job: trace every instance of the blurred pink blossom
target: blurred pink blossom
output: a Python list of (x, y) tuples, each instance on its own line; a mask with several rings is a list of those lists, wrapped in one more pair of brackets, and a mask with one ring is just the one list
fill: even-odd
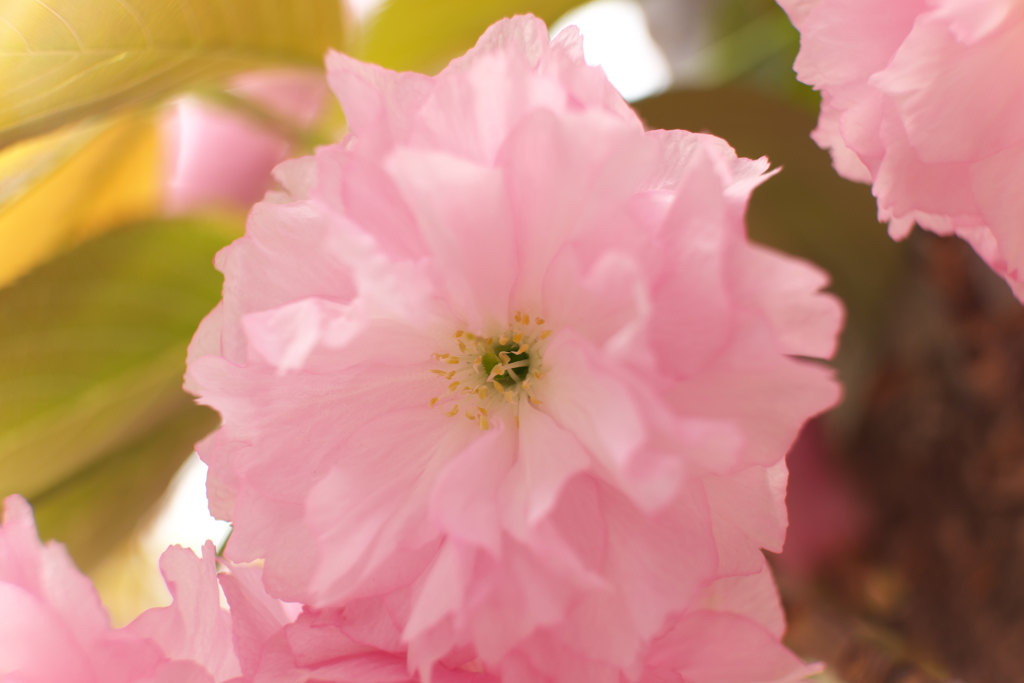
[(784, 569), (799, 577), (805, 578), (846, 554), (856, 550), (866, 531), (869, 512), (867, 505), (856, 493), (851, 479), (845, 477), (836, 467), (820, 420), (811, 420), (804, 428), (786, 459), (790, 471), (786, 501), (790, 522), (783, 551), (778, 559)]
[(240, 671), (231, 647), (231, 626), (227, 613), (220, 609), (213, 546), (208, 542), (202, 559), (176, 545), (168, 549), (161, 559), (161, 568), (175, 600), (171, 607), (149, 610), (123, 629), (113, 629), (90, 581), (78, 571), (62, 544), (40, 544), (29, 504), (19, 496), (9, 496), (4, 502), (3, 526), (0, 530), (0, 679), (16, 683), (218, 683), (236, 676)]
[[(275, 598), (303, 602), (322, 616), (371, 600), (385, 604), (411, 669), (480, 668), (513, 682), (654, 680), (741, 681), (720, 660), (736, 632), (750, 653), (742, 669), (796, 677), (802, 665), (778, 644), (783, 622), (760, 549), (781, 550), (786, 525), (784, 456), (805, 419), (833, 405), (840, 393), (828, 368), (790, 356), (829, 357), (843, 317), (840, 303), (820, 291), (828, 278), (813, 266), (746, 242), (743, 216), (749, 194), (767, 177), (768, 161), (740, 159), (722, 139), (679, 131), (647, 132), (598, 68), (585, 66), (579, 34), (570, 28), (550, 43), (543, 21), (521, 16), (490, 27), (474, 49), (435, 77), (393, 72), (334, 53), (328, 57), (329, 81), (344, 108), (351, 133), (343, 142), (276, 169), (283, 188), (252, 209), (245, 235), (215, 259), (225, 277), (224, 300), (203, 322), (190, 347), (186, 387), (222, 413), (223, 426), (197, 447), (210, 469), (208, 492), (214, 514), (235, 524), (226, 555), (239, 563), (265, 557), (265, 586)], [(758, 575), (774, 601), (770, 627), (750, 615), (741, 590), (729, 608), (699, 607), (713, 585)]]
[(794, 66), (800, 79), (822, 92), (821, 118), (813, 137), (818, 144), (831, 150), (835, 169), (847, 179), (872, 184), (882, 221), (888, 221), (891, 236), (901, 240), (915, 223), (938, 234), (962, 236), (1024, 299), (1024, 116), (1024, 4), (1017, 0), (778, 0), (801, 33), (801, 50)]
[[(165, 203), (168, 213), (177, 214), (211, 208), (247, 208), (262, 197), (271, 184), (271, 169), (286, 157), (292, 146), (287, 136), (245, 114), (193, 97), (185, 97), (171, 106), (162, 123), (166, 179)], [(230, 92), (260, 106), (283, 121), (298, 128), (309, 126), (321, 110), (326, 87), (322, 74), (293, 69), (256, 72), (241, 75), (232, 82)]]

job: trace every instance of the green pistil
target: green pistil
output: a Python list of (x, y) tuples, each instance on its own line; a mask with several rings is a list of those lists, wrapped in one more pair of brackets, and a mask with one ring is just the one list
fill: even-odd
[[(502, 362), (498, 354), (507, 352), (510, 364), (522, 361), (529, 361), (529, 353), (514, 353), (512, 348), (518, 348), (520, 344), (514, 343), (503, 344), (493, 344), (490, 350), (482, 356), (482, 365), (485, 373), (489, 378), (491, 371)], [(510, 375), (508, 370), (497, 375), (492, 379), (505, 388), (511, 388), (517, 384), (517, 380)], [(515, 369), (516, 374), (521, 378), (526, 376), (529, 366), (525, 365)]]

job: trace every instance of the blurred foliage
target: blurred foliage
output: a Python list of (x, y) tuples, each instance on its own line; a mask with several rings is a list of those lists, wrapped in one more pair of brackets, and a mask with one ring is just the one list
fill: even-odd
[(817, 263), (832, 275), (832, 290), (845, 302), (848, 318), (836, 363), (846, 390), (846, 399), (836, 417), (844, 428), (854, 423), (861, 410), (882, 324), (891, 299), (891, 294), (905, 265), (904, 247), (890, 239), (876, 218), (876, 206), (869, 187), (845, 181), (832, 170), (830, 157), (808, 137), (816, 118), (798, 106), (752, 89), (735, 86), (717, 90), (673, 92), (633, 104), (650, 128), (675, 128), (712, 133), (727, 140), (741, 156), (752, 158), (767, 156), (773, 165), (783, 170), (755, 191), (747, 215), (748, 231), (752, 239)]
[(157, 125), (152, 115), (134, 114), (70, 127), (8, 147), (0, 152), (0, 287), (54, 254), (113, 227), (154, 215), (159, 209), (162, 183)]
[(98, 238), (38, 268), (0, 292), (0, 359), (0, 497), (17, 491), (40, 505), (40, 528), (68, 543), (84, 565), (97, 560), (162, 492), (175, 468), (191, 451), (191, 444), (216, 423), (207, 410), (196, 407), (181, 388), (186, 347), (201, 319), (220, 299), (221, 276), (210, 266), (215, 252), (241, 233), (239, 225), (209, 220), (186, 219), (137, 225)]
[(276, 64), (319, 64), (326, 48), (343, 46), (339, 0), (51, 0), (47, 3), (25, 0), (8, 0), (0, 11), (0, 93), (0, 146), (115, 107), (152, 101), (199, 82), (209, 82), (240, 71)]
[(791, 24), (786, 14), (774, 0), (717, 0), (711, 4), (711, 32), (716, 38), (709, 50), (711, 54), (711, 82), (721, 85), (730, 84), (744, 86), (770, 94), (802, 107), (817, 116), (820, 96), (812, 89), (796, 80), (792, 67), (799, 49), (800, 34)]
[(583, 3), (579, 0), (479, 0), (475, 2), (464, 0), (390, 0), (372, 21), (370, 27), (355, 52), (361, 58), (395, 70), (413, 70), (428, 73), (437, 73), (453, 58), (462, 54), (474, 45), (486, 28), (499, 19), (518, 14), (532, 13), (546, 21), (549, 25), (570, 9)]

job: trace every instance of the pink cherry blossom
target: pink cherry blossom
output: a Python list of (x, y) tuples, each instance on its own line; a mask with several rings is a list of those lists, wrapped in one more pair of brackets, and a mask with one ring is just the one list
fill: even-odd
[[(231, 565), (229, 570), (218, 577), (231, 608), (234, 641), (243, 674), (235, 683), (255, 681), (316, 681), (326, 683), (419, 683), (419, 676), (408, 669), (400, 630), (381, 599), (358, 600), (340, 609), (320, 611), (282, 602), (269, 596), (263, 587), (260, 567)], [(495, 683), (493, 677), (481, 672), (456, 670), (440, 665), (434, 669), (432, 680), (441, 683)]]
[(113, 629), (91, 581), (79, 572), (63, 546), (55, 543), (40, 544), (29, 504), (19, 496), (9, 496), (4, 502), (3, 525), (0, 532), (0, 679), (14, 683), (212, 683), (232, 678), (240, 672), (231, 647), (230, 621), (219, 606), (213, 545), (208, 543), (202, 560), (178, 546), (170, 548), (161, 559), (161, 566), (175, 600), (170, 607), (147, 611), (124, 629)]
[(801, 33), (801, 50), (795, 65), (799, 78), (822, 92), (822, 110), (814, 140), (831, 151), (836, 170), (848, 179), (872, 184), (882, 221), (888, 221), (890, 234), (898, 240), (906, 236), (915, 223), (938, 234), (962, 236), (1009, 283), (1019, 298), (1024, 297), (1024, 194), (1019, 190), (1024, 182), (1024, 60), (1024, 5), (1018, 0), (778, 0)]
[[(178, 214), (209, 208), (247, 208), (262, 197), (271, 183), (271, 170), (288, 155), (291, 145), (287, 136), (245, 114), (192, 97), (185, 97), (174, 103), (165, 114), (161, 127), (165, 165), (165, 207), (170, 214)], [(254, 102), (287, 124), (300, 128), (309, 126), (321, 109), (326, 87), (322, 75), (298, 69), (282, 69), (247, 73), (235, 78), (230, 91), (241, 98)]]
[[(749, 194), (768, 177), (768, 160), (743, 160), (720, 138), (678, 131), (646, 131), (599, 69), (585, 66), (579, 34), (570, 28), (551, 41), (541, 20), (519, 16), (490, 27), (475, 48), (434, 77), (385, 70), (335, 53), (328, 56), (329, 82), (342, 103), (351, 132), (345, 140), (276, 169), (283, 188), (252, 209), (245, 236), (216, 256), (225, 278), (223, 301), (203, 322), (190, 347), (186, 387), (222, 414), (223, 426), (197, 447), (210, 469), (208, 492), (214, 514), (235, 524), (226, 555), (238, 563), (264, 558), (268, 593), (328, 615), (371, 600), (385, 605), (410, 670), (484, 670), (506, 681), (609, 681), (694, 667), (716, 682), (712, 664), (678, 650), (698, 632), (724, 638), (733, 627), (707, 627), (695, 606), (717, 581), (763, 573), (762, 548), (781, 550), (786, 524), (784, 455), (805, 420), (835, 403), (840, 393), (826, 366), (793, 357), (825, 358), (832, 354), (843, 311), (836, 299), (820, 292), (828, 278), (808, 264), (746, 242), (743, 217)], [(751, 658), (777, 657), (781, 620), (769, 629), (752, 620)], [(657, 641), (668, 654), (648, 666)]]

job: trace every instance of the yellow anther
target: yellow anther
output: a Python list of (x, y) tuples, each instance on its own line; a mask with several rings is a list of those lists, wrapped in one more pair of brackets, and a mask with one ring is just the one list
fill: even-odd
[(502, 386), (499, 382), (495, 380), (493, 383), (496, 390), (499, 394), (503, 394), (504, 390)]
[(488, 390), (487, 386), (482, 386), (477, 389), (478, 396), (481, 400), (487, 397)]
[(448, 372), (445, 376), (446, 379), (450, 380), (454, 377), (455, 373), (454, 369), (453, 371)]
[(508, 337), (505, 335), (503, 335), (499, 337), (499, 345), (504, 345), (508, 343)]
[(493, 338), (491, 337), (489, 337), (484, 340), (485, 344), (489, 346), (493, 344)]
[(515, 394), (511, 391), (506, 391), (504, 394), (506, 399), (509, 403), (513, 403), (515, 401), (513, 401)]
[(522, 383), (522, 389), (524, 390), (528, 390), (529, 388), (529, 384), (530, 380), (529, 379), (525, 379)]
[(512, 341), (517, 344), (521, 343), (521, 342), (523, 338), (523, 334), (521, 331), (517, 331), (512, 337)]
[(482, 360), (483, 360), (482, 356), (479, 356), (473, 360), (473, 367), (474, 371), (478, 371), (480, 367), (482, 364)]
[(483, 408), (478, 406), (477, 409), (482, 416), (486, 417), (489, 415), (488, 414), (487, 410)]
[(438, 355), (438, 359), (446, 359), (450, 357), (450, 354), (448, 353), (445, 353), (441, 354), (436, 354)]
[(522, 320), (522, 316), (521, 312), (517, 311), (514, 317), (515, 321), (517, 322), (521, 322)]
[(453, 391), (459, 386), (460, 382), (458, 381), (453, 381), (448, 387), (448, 391)]
[(456, 404), (451, 410), (445, 413), (446, 416), (452, 417), (456, 415), (459, 411), (459, 406)]
[(518, 429), (520, 426), (520, 419), (518, 415), (516, 415), (514, 419), (517, 427)]
[(463, 341), (461, 340), (457, 340), (457, 343), (462, 353), (466, 353), (467, 348)]
[(467, 332), (465, 334), (465, 338), (468, 340), (472, 341), (478, 338), (473, 333)]
[(464, 335), (464, 331), (462, 330), (458, 330), (454, 333), (453, 337), (456, 339), (460, 338)]
[(523, 325), (529, 325), (530, 323), (530, 317), (528, 314), (524, 314), (523, 319), (522, 321)]
[(476, 390), (469, 386), (467, 385), (462, 387), (461, 393), (464, 395), (475, 393)]
[(498, 355), (501, 360), (506, 364), (511, 362), (510, 356), (508, 352), (504, 351), (503, 351), (498, 354)]
[(542, 401), (538, 399), (533, 396), (528, 396), (529, 400), (536, 405), (542, 405), (543, 403)]
[(535, 324), (539, 326), (544, 324), (545, 322), (546, 321), (542, 318), (538, 318), (535, 320)]
[(541, 374), (539, 370), (535, 370), (533, 373), (535, 377), (539, 380), (542, 379), (543, 375)]
[(465, 414), (468, 419), (471, 420), (475, 421), (477, 418), (477, 416), (467, 410)]
[(552, 333), (550, 330), (546, 330), (540, 334), (540, 339), (544, 339), (548, 338), (551, 334)]
[(529, 348), (529, 344), (520, 344), (519, 348), (517, 352), (519, 354), (523, 354), (527, 352)]
[(430, 408), (433, 408), (436, 403), (438, 402), (439, 398), (440, 397), (433, 397), (432, 399), (431, 397), (429, 404)]
[(489, 430), (490, 426), (489, 421), (486, 416), (480, 418), (480, 424), (481, 428), (485, 431)]
[(431, 372), (438, 375), (443, 377), (447, 375), (448, 374), (444, 371), (439, 369), (432, 369)]
[(445, 361), (447, 364), (451, 364), (454, 365), (459, 363), (459, 359), (452, 357), (454, 358), (449, 358)]

